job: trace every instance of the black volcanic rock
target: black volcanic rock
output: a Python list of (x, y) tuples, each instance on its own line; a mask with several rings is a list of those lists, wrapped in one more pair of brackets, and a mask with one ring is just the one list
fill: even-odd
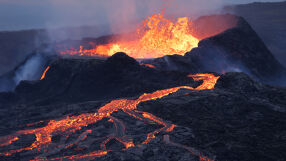
[(265, 82), (270, 82), (282, 79), (286, 77), (286, 71), (284, 67), (277, 61), (259, 37), (247, 22), (242, 18), (238, 18), (238, 22), (237, 26), (224, 32), (221, 34), (203, 40), (199, 43), (199, 47), (186, 54), (186, 57), (190, 58), (192, 62), (193, 59), (200, 64), (206, 70), (211, 70), (215, 69), (217, 72), (221, 72), (217, 70), (229, 69), (232, 68), (235, 70), (248, 72), (250, 74)]
[(122, 52), (117, 52), (119, 53), (116, 53), (112, 56), (107, 59), (106, 63), (109, 67), (114, 68), (120, 69), (121, 68), (129, 68), (138, 69), (140, 66), (138, 62), (134, 59), (130, 57), (126, 54)]
[[(286, 88), (281, 88), (261, 84), (255, 81), (250, 77), (242, 73), (226, 73), (219, 78), (215, 89), (202, 91), (181, 90), (160, 99), (139, 104), (138, 111), (148, 112), (168, 122), (176, 125), (173, 131), (168, 133), (170, 140), (178, 145), (184, 145), (179, 147), (171, 144), (167, 144), (164, 140), (166, 133), (161, 133), (155, 134), (156, 138), (149, 143), (138, 147), (133, 147), (126, 150), (120, 150), (123, 146), (118, 140), (112, 139), (107, 143), (107, 148), (113, 150), (106, 155), (95, 159), (100, 161), (113, 160), (164, 160), (168, 161), (175, 160), (185, 161), (184, 160), (197, 161), (201, 160), (183, 147), (190, 147), (197, 150), (202, 154), (218, 161), (224, 161), (228, 160), (237, 161), (245, 160), (258, 161), (271, 161), (284, 160), (286, 157), (284, 152), (286, 139), (286, 121), (285, 117), (286, 107)], [(9, 107), (1, 107), (0, 120), (0, 136), (4, 136), (12, 134), (16, 131), (26, 129), (31, 129), (44, 126), (48, 124), (50, 120), (60, 120), (68, 115), (71, 116), (96, 112), (96, 110), (106, 104), (106, 101), (88, 101), (86, 102), (67, 104), (52, 104), (43, 106), (26, 104), (16, 105)], [(105, 136), (112, 136), (114, 125), (106, 118), (74, 133), (69, 139), (77, 139), (82, 132), (88, 129), (92, 129), (92, 131), (82, 143), (89, 146), (73, 146), (48, 156), (50, 158), (78, 154), (86, 154), (98, 149)], [(125, 124), (126, 136), (135, 136), (134, 143), (139, 139), (139, 143), (146, 139), (146, 134), (162, 127), (157, 125), (147, 124), (142, 120), (136, 119), (120, 110), (111, 115)], [(0, 156), (0, 160), (14, 161), (15, 160), (32, 160), (39, 153), (27, 152), (24, 151), (11, 156)], [(22, 137), (10, 146), (0, 148), (0, 152), (4, 152), (8, 149), (23, 147), (31, 143), (35, 139), (33, 135), (28, 135)], [(52, 138), (54, 144), (61, 139), (61, 134)], [(34, 123), (42, 120), (44, 122), (27, 127), (26, 124)], [(48, 73), (47, 79), (52, 78), (52, 73)], [(76, 60), (65, 60), (66, 62)], [(87, 63), (85, 59), (84, 64)]]
[[(218, 79), (215, 89), (199, 91), (183, 89), (157, 100), (140, 103), (134, 116), (131, 111), (118, 110), (100, 121), (88, 125), (82, 124), (74, 132), (72, 128), (52, 136), (52, 153), (46, 154), (45, 149), (41, 151), (22, 151), (10, 156), (0, 155), (0, 160), (31, 160), (44, 155), (49, 159), (80, 154), (84, 155), (99, 149), (104, 140), (110, 137), (106, 145), (107, 149), (114, 150), (93, 160), (162, 160), (195, 161), (202, 160), (194, 152), (219, 161), (239, 161), (243, 160), (260, 161), (270, 161), (285, 160), (286, 138), (286, 88), (265, 85), (256, 81), (244, 73), (226, 73)], [(283, 70), (266, 50), (247, 24), (241, 23), (242, 27), (238, 26), (219, 35), (203, 40), (198, 47), (185, 56), (174, 55), (152, 60), (157, 67), (156, 69), (142, 66), (134, 59), (123, 53), (117, 53), (106, 60), (94, 59), (57, 59), (52, 62), (45, 78), (37, 81), (22, 81), (15, 92), (5, 93), (0, 93), (0, 129), (1, 143), (3, 143), (3, 136), (10, 136), (18, 131), (44, 127), (54, 122), (64, 124), (61, 120), (85, 115), (92, 116), (68, 121), (68, 125), (76, 125), (85, 121), (100, 118), (100, 115), (93, 115), (101, 107), (105, 105), (112, 99), (122, 98), (132, 100), (144, 93), (177, 86), (186, 85), (196, 86), (200, 84), (187, 77), (187, 72), (214, 71), (231, 68), (245, 69), (256, 78), (264, 80), (268, 77), (274, 76)], [(10, 149), (18, 149), (29, 146), (35, 139), (35, 135), (24, 135), (12, 144), (0, 147), (0, 153), (5, 152)], [(146, 139), (151, 138), (150, 143), (122, 150), (124, 146), (120, 140), (121, 135), (124, 140), (133, 138), (136, 146)], [(164, 132), (159, 132), (162, 126), (155, 123), (163, 121), (167, 124), (175, 124), (174, 130), (168, 129)], [(255, 42), (239, 43), (244, 34), (250, 34), (250, 40), (258, 40)], [(255, 65), (257, 63), (265, 63), (265, 58), (269, 59), (274, 69), (271, 73), (269, 64)], [(140, 119), (137, 115), (149, 116), (150, 120)], [(68, 146), (62, 148), (56, 145), (61, 142)], [(148, 112), (154, 116), (162, 118), (157, 120), (144, 112)], [(65, 136), (66, 131), (73, 131), (69, 137)], [(159, 69), (167, 69), (176, 71), (163, 71)], [(154, 136), (146, 134), (155, 131)], [(248, 58), (255, 62), (245, 62)], [(256, 56), (255, 49), (261, 53)], [(44, 128), (40, 130), (51, 130)]]
[[(286, 88), (277, 88), (263, 85), (256, 82), (246, 75), (241, 73), (228, 73), (220, 77), (215, 90), (197, 91), (190, 92), (187, 96), (183, 91), (181, 96), (176, 95), (166, 97), (158, 101), (150, 101), (141, 104), (139, 110), (149, 112), (166, 120), (171, 121), (179, 127), (186, 127), (192, 129), (192, 134), (186, 135), (179, 134), (175, 129), (173, 134), (169, 136), (178, 138), (177, 143), (193, 147), (209, 154), (212, 156), (216, 156), (216, 160), (223, 161), (229, 160), (238, 161), (243, 160), (264, 161), (271, 161), (284, 160), (286, 156), (283, 149), (286, 149), (286, 121), (285, 117), (286, 107)], [(277, 99), (274, 102), (272, 95)], [(181, 141), (179, 137), (185, 137)]]
[(252, 94), (259, 91), (263, 86), (259, 83), (250, 78), (247, 74), (241, 73), (227, 73), (223, 75), (222, 75), (218, 81), (215, 87), (217, 88), (221, 88), (227, 90), (235, 91), (240, 92), (252, 93)]
[(286, 56), (285, 58), (286, 50), (286, 40), (285, 42), (286, 36), (286, 1), (282, 2), (283, 1), (277, 2), (272, 2), (260, 2), (252, 3), (237, 5), (231, 5), (224, 8), (229, 12), (231, 12), (243, 17), (246, 19), (262, 39), (270, 50), (274, 55), (280, 63), (286, 67)]
[[(232, 72), (244, 72), (250, 74), (256, 79), (266, 83), (282, 85), (285, 84), (284, 80), (286, 80), (286, 70), (275, 58), (249, 24), (242, 18), (233, 16), (233, 17), (237, 19), (237, 25), (234, 27), (214, 36), (204, 39), (199, 42), (198, 47), (191, 50), (190, 52), (186, 53), (184, 57), (180, 56), (165, 56), (165, 57), (152, 60), (143, 61), (146, 63), (152, 64), (163, 70), (177, 70), (189, 72), (215, 72), (219, 73)], [(225, 17), (229, 18), (230, 15), (221, 15), (221, 17)], [(216, 19), (220, 16), (216, 15), (213, 18)], [(212, 16), (208, 16), (208, 20), (212, 18)]]
[(159, 89), (163, 89), (176, 86), (185, 85), (193, 82), (192, 79), (187, 77), (187, 73), (173, 72), (164, 72), (143, 66), (140, 66), (136, 60), (123, 53), (117, 53), (105, 61), (97, 59), (60, 59), (56, 60), (51, 64), (44, 80), (38, 81), (23, 81), (16, 87), (15, 94), (21, 98), (20, 100), (26, 102), (39, 102), (52, 103), (55, 101), (66, 102), (75, 101), (111, 99), (134, 96), (147, 92), (151, 92)]
[(178, 71), (182, 71), (186, 72), (195, 73), (199, 70), (195, 63), (191, 63), (189, 59), (183, 56), (179, 55), (168, 55), (163, 57), (154, 59), (144, 60), (141, 62), (154, 65), (157, 69), (161, 70)]

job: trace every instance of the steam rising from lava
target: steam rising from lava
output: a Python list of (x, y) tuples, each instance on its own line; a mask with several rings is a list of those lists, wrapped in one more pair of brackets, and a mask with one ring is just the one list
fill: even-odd
[(12, 74), (8, 75), (5, 75), (1, 78), (0, 76), (0, 92), (5, 91), (9, 91), (14, 90), (15, 87), (23, 80), (37, 80), (41, 74), (42, 70), (43, 67), (46, 62), (45, 57), (41, 54), (37, 54), (39, 53), (35, 54), (34, 54), (28, 58), (27, 59), (26, 61), (14, 70)]

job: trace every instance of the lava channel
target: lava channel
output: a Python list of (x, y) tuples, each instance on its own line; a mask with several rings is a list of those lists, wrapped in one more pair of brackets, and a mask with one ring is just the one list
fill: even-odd
[[(212, 74), (197, 74), (195, 75), (188, 75), (196, 80), (203, 80), (202, 84), (196, 88), (194, 88), (187, 86), (181, 86), (163, 90), (159, 90), (153, 93), (145, 94), (141, 95), (138, 99), (132, 100), (124, 99), (114, 100), (98, 109), (97, 113), (88, 113), (75, 116), (68, 116), (60, 120), (50, 120), (46, 126), (33, 129), (21, 130), (9, 136), (0, 137), (0, 147), (6, 147), (10, 145), (14, 142), (20, 139), (20, 136), (25, 135), (35, 135), (36, 139), (29, 147), (11, 150), (1, 153), (2, 156), (10, 156), (16, 153), (23, 152), (32, 152), (35, 154), (39, 154), (33, 159), (36, 161), (61, 160), (91, 160), (106, 155), (111, 151), (106, 148), (106, 144), (112, 139), (116, 139), (124, 145), (124, 150), (133, 147), (138, 147), (143, 146), (153, 140), (156, 136), (156, 134), (163, 132), (169, 133), (174, 130), (175, 125), (167, 122), (149, 113), (145, 112), (137, 111), (137, 105), (145, 101), (156, 100), (169, 95), (169, 94), (174, 93), (181, 89), (200, 90), (213, 89), (219, 77)], [(68, 137), (77, 131), (91, 124), (93, 124), (103, 119), (103, 118), (107, 118), (113, 123), (114, 131), (112, 135), (106, 136), (106, 139), (100, 144), (101, 150), (94, 151), (86, 154), (80, 154), (55, 158), (48, 158), (48, 157), (72, 146), (83, 142), (93, 130), (89, 129), (80, 134), (78, 138), (68, 143), (65, 143)], [(135, 145), (132, 136), (127, 136), (125, 133), (125, 127), (124, 122), (110, 115), (114, 112), (120, 110), (121, 110), (127, 114), (148, 124), (155, 124), (162, 125), (163, 127), (147, 134), (145, 140), (139, 144)], [(176, 146), (185, 148), (191, 152), (201, 158), (201, 160), (210, 161), (207, 157), (203, 156), (197, 151), (192, 148), (171, 142), (168, 135), (165, 135), (164, 140), (167, 143)], [(52, 137), (56, 135), (62, 135), (66, 140), (59, 143), (52, 143)]]

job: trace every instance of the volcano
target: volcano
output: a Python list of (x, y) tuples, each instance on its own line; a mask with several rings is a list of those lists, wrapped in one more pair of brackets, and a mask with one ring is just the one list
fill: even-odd
[[(65, 48), (67, 41), (56, 45), (46, 58), (36, 80), (22, 80), (13, 91), (0, 93), (0, 106), (1, 112), (0, 123), (0, 160), (33, 160), (37, 161), (62, 160), (193, 160), (205, 161), (248, 160), (259, 160), (276, 161), (285, 159), (286, 140), (286, 88), (281, 86), (286, 75), (286, 70), (273, 56), (252, 28), (243, 18), (232, 15), (219, 15), (207, 16), (192, 20), (188, 18), (181, 18), (171, 21), (159, 13), (147, 19), (136, 32), (120, 35), (112, 35), (96, 38), (86, 38), (70, 48)], [(8, 82), (28, 64), (29, 58), (14, 70), (0, 78)]]

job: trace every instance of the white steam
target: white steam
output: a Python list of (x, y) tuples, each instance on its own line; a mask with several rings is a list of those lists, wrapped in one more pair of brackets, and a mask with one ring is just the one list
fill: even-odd
[(9, 73), (5, 74), (7, 75), (0, 76), (0, 92), (9, 91), (13, 91), (20, 82), (24, 80), (38, 80), (41, 75), (46, 62), (45, 58), (43, 55), (39, 54), (35, 54), (29, 58), (21, 65), (19, 65), (19, 67)]
[(45, 60), (41, 54), (36, 54), (29, 59), (20, 67), (19, 68), (15, 73), (15, 75), (13, 79), (16, 85), (20, 83), (20, 81), (25, 80), (37, 80), (39, 78), (40, 72), (44, 65), (45, 61)]

